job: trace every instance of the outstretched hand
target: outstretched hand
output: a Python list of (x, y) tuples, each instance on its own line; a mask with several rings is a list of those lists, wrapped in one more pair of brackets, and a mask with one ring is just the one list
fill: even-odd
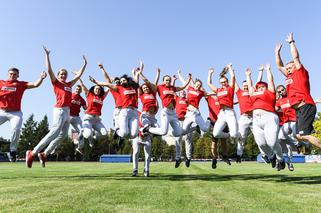
[(43, 45), (44, 52), (45, 50), (46, 55), (49, 55), (50, 53), (50, 51), (44, 46)]
[(286, 40), (289, 44), (290, 43), (294, 41), (293, 36), (293, 32), (292, 32), (288, 34)]
[(209, 74), (213, 74), (215, 70), (213, 69), (215, 68), (209, 68), (208, 72)]
[(102, 63), (98, 63), (98, 67), (101, 69), (103, 69), (104, 68)]
[(262, 65), (260, 66), (259, 71), (264, 71), (264, 64), (260, 64)]
[(265, 67), (266, 70), (270, 70), (271, 68), (271, 66), (268, 62)]
[(87, 60), (84, 54), (83, 56), (84, 64), (87, 65)]
[(246, 76), (250, 76), (251, 74), (251, 70), (252, 69), (248, 68), (246, 70)]
[(41, 80), (42, 79), (45, 79), (47, 76), (47, 74), (44, 70), (40, 75)]
[(278, 53), (280, 52), (282, 47), (282, 43), (278, 43), (275, 48), (275, 52)]
[(97, 81), (91, 76), (89, 76), (89, 79), (92, 83), (97, 84)]

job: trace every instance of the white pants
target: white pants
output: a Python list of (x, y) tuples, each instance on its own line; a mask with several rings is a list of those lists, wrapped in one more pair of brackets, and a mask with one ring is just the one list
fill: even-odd
[(155, 115), (151, 115), (145, 112), (142, 112), (141, 115), (140, 120), (143, 127), (147, 126), (148, 125), (152, 127), (159, 127), (158, 123), (157, 122), (157, 118), (156, 120)]
[(78, 144), (78, 147), (80, 143), (81, 144), (85, 143), (83, 141), (82, 130), (83, 132), (82, 125), (82, 121), (80, 117), (78, 116), (70, 116), (70, 126), (69, 130), (70, 132), (68, 133), (72, 136), (73, 133), (78, 133), (78, 137), (75, 139), (74, 144)]
[(0, 125), (1, 125), (6, 122), (9, 121), (10, 123), (12, 133), (10, 141), (11, 142), (10, 147), (10, 151), (13, 152), (17, 150), (20, 134), (22, 125), (23, 117), (23, 113), (20, 111), (13, 111), (9, 112), (9, 111), (0, 110)]
[(259, 115), (253, 115), (253, 132), (255, 140), (260, 149), (261, 153), (270, 157), (272, 153), (276, 154), (277, 159), (280, 161), (284, 160), (283, 159), (282, 150), (280, 145), (277, 139), (278, 136), (279, 120), (278, 116), (274, 113), (270, 112), (265, 112)]
[(239, 135), (238, 139), (237, 148), (237, 154), (238, 156), (242, 156), (243, 154), (245, 142), (248, 135), (249, 130), (250, 128), (253, 133), (253, 117), (249, 115), (245, 114), (242, 114), (238, 122)]
[[(82, 136), (90, 141), (94, 140), (93, 139), (93, 130), (95, 130), (96, 134), (99, 133), (95, 136), (98, 138), (102, 136), (106, 136), (107, 135), (107, 131), (105, 127), (101, 121), (101, 119), (100, 117), (95, 115), (85, 114), (84, 118), (83, 119), (83, 127)], [(84, 145), (84, 143), (78, 145), (78, 148), (82, 149)]]
[(118, 127), (119, 129), (119, 116), (121, 109), (119, 108), (115, 108), (113, 112), (113, 119), (115, 131)]
[(297, 145), (299, 143), (296, 138), (296, 122), (285, 122), (280, 128), (278, 136), (279, 139), (282, 140), (292, 141), (292, 143), (293, 145)]
[[(228, 109), (221, 109), (218, 115), (218, 118), (216, 122), (215, 123), (213, 130), (213, 136), (216, 138), (226, 138), (230, 137), (235, 139), (238, 135), (238, 126), (236, 118), (236, 115), (234, 110), (230, 108), (226, 108)], [(223, 131), (226, 126), (227, 125), (229, 129), (229, 133), (227, 133), (223, 132)]]
[(149, 171), (151, 155), (151, 137), (148, 135), (146, 135), (142, 137), (144, 138), (138, 137), (132, 139), (133, 157), (133, 170), (138, 170), (138, 164), (141, 145), (142, 146), (144, 147), (145, 160), (144, 165), (144, 171)]
[(139, 129), (138, 124), (138, 113), (137, 109), (127, 108), (123, 108), (120, 112), (118, 122), (119, 120), (119, 129), (117, 130), (117, 134), (121, 137), (124, 138), (129, 138), (133, 139), (137, 137)]
[(70, 111), (69, 107), (63, 107), (61, 108), (54, 108), (53, 113), (53, 124), (49, 132), (38, 144), (34, 149), (33, 152), (36, 154), (40, 152), (42, 150), (47, 146), (49, 146), (45, 149), (44, 153), (47, 155), (51, 153), (59, 144), (62, 141), (67, 137), (68, 137), (68, 131), (70, 123)]
[[(184, 141), (185, 141), (185, 145), (186, 157), (187, 159), (191, 159), (192, 157), (192, 138), (192, 133), (190, 132), (183, 136), (175, 137), (175, 139), (176, 155), (175, 159), (178, 160), (181, 158), (181, 142)], [(179, 121), (181, 126), (183, 126), (183, 122), (185, 121)]]
[(190, 111), (188, 109), (182, 126), (183, 130), (183, 132), (185, 132), (191, 127), (192, 123), (194, 123), (198, 125), (203, 132), (207, 132), (209, 129), (210, 125), (210, 121), (208, 120), (205, 122), (200, 113), (199, 110)]

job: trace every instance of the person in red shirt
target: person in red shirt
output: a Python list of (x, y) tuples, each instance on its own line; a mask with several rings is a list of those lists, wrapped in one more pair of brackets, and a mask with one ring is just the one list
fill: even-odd
[(191, 79), (191, 74), (189, 74), (188, 78), (185, 84), (181, 87), (177, 87), (172, 85), (171, 82), (171, 78), (168, 74), (163, 77), (163, 83), (158, 85), (157, 86), (157, 91), (159, 95), (162, 102), (161, 119), (161, 123), (160, 127), (150, 127), (144, 128), (144, 131), (146, 131), (153, 134), (162, 136), (167, 134), (168, 132), (169, 126), (170, 124), (173, 130), (171, 134), (175, 137), (178, 137), (182, 135), (186, 134), (191, 131), (189, 130), (188, 132), (184, 132), (180, 126), (179, 121), (178, 121), (175, 109), (175, 93), (177, 92), (185, 89), (189, 83)]
[[(83, 56), (84, 63), (80, 70), (79, 70), (72, 81), (66, 82), (68, 74), (67, 69), (60, 69), (58, 73), (57, 79), (52, 69), (49, 57), (50, 52), (45, 46), (44, 48), (46, 59), (46, 63), (48, 71), (51, 81), (53, 85), (54, 91), (56, 98), (56, 102), (53, 114), (53, 123), (52, 127), (49, 132), (38, 144), (33, 150), (28, 150), (26, 153), (26, 165), (30, 168), (32, 167), (33, 159), (37, 154), (41, 163), (44, 168), (47, 155), (51, 153), (57, 147), (60, 142), (68, 136), (68, 131), (70, 123), (70, 111), (72, 91), (72, 87), (79, 79), (83, 73), (87, 65), (87, 59)], [(40, 152), (46, 147), (47, 147), (44, 152)]]
[[(229, 64), (223, 69), (229, 71), (230, 77), (230, 84), (225, 74), (221, 76), (219, 80), (221, 84), (221, 88), (215, 87), (212, 83), (212, 75), (214, 72), (213, 68), (209, 69), (208, 78), (208, 86), (216, 93), (219, 100), (220, 105), (221, 109), (214, 127), (213, 132), (213, 136), (216, 138), (226, 138), (231, 137), (233, 141), (238, 135), (238, 127), (235, 112), (233, 108), (233, 104), (235, 81), (235, 76), (234, 71), (231, 64)], [(229, 133), (222, 132), (227, 124), (229, 129)]]
[[(235, 92), (237, 96), (241, 115), (239, 119), (238, 124), (239, 135), (237, 145), (237, 154), (236, 161), (237, 163), (241, 163), (241, 158), (243, 154), (245, 142), (250, 128), (253, 133), (253, 122), (252, 103), (250, 97), (246, 80), (242, 82), (242, 88), (240, 88), (236, 80), (235, 83)], [(264, 68), (263, 64), (259, 69), (259, 73), (257, 82), (261, 81), (263, 73)]]
[(10, 159), (14, 163), (16, 160), (17, 149), (20, 135), (23, 118), (23, 114), (21, 111), (21, 103), (23, 95), (26, 89), (31, 89), (39, 87), (47, 76), (46, 72), (41, 72), (40, 79), (33, 83), (18, 80), (19, 76), (19, 69), (15, 68), (10, 68), (8, 71), (8, 76), (7, 80), (0, 80), (0, 125), (8, 121), (10, 122), (12, 133), (10, 140)]
[[(103, 87), (98, 85), (94, 85), (88, 90), (84, 84), (80, 79), (80, 84), (86, 96), (87, 102), (87, 108), (85, 112), (85, 115), (83, 119), (83, 125), (82, 136), (88, 140), (90, 147), (93, 147), (93, 130), (95, 130), (96, 138), (102, 137), (107, 135), (107, 130), (104, 125), (101, 121), (101, 118), (100, 118), (104, 100), (108, 94), (108, 90), (104, 91)], [(84, 145), (83, 143), (78, 146), (78, 148), (82, 153), (82, 150)]]
[(309, 73), (301, 63), (299, 56), (298, 50), (297, 50), (293, 36), (293, 33), (290, 33), (287, 37), (286, 41), (290, 44), (292, 58), (293, 60), (289, 62), (284, 66), (281, 57), (280, 52), (283, 44), (277, 44), (275, 49), (276, 63), (279, 69), (286, 78), (286, 87), (291, 107), (296, 110), (297, 120), (297, 127), (296, 138), (300, 141), (307, 141), (321, 149), (321, 143), (319, 139), (312, 135), (314, 131), (313, 126), (313, 122), (315, 118), (316, 112), (316, 107), (313, 99), (310, 94), (310, 90)]
[(299, 144), (295, 137), (296, 131), (296, 113), (294, 109), (291, 106), (287, 97), (286, 88), (282, 85), (278, 85), (277, 87), (276, 96), (277, 98), (275, 108), (279, 117), (280, 122), (279, 123), (280, 128), (279, 130), (278, 139), (281, 141), (279, 142), (285, 144), (286, 150), (284, 150), (287, 155), (288, 159), (287, 164), (290, 171), (294, 171), (294, 167), (292, 161), (293, 156), (292, 151), (292, 145), (298, 146)]
[(266, 67), (268, 83), (261, 81), (256, 84), (254, 88), (252, 85), (251, 74), (251, 70), (248, 68), (246, 72), (247, 83), (249, 88), (249, 93), (251, 98), (253, 113), (253, 134), (256, 142), (259, 147), (263, 157), (269, 157), (272, 163), (272, 168), (276, 167), (278, 171), (285, 168), (285, 163), (283, 159), (283, 155), (281, 147), (278, 141), (278, 137), (279, 119), (275, 111), (275, 90), (273, 76), (270, 68), (270, 64), (267, 64)]
[(80, 152), (80, 154), (82, 154), (79, 148), (83, 143), (83, 138), (81, 133), (82, 127), (82, 121), (79, 115), (81, 107), (85, 110), (87, 109), (86, 102), (81, 96), (82, 89), (81, 85), (77, 85), (74, 93), (72, 93), (71, 101), (70, 114), (70, 125), (71, 137), (73, 133), (74, 133), (78, 134), (75, 140), (74, 139), (74, 144), (77, 145), (76, 151)]
[[(134, 80), (126, 75), (120, 76), (120, 85), (115, 85), (111, 83), (111, 81), (106, 79), (106, 82), (98, 82), (93, 79), (92, 78), (92, 82), (102, 86), (105, 86), (112, 90), (118, 92), (120, 96), (122, 101), (121, 110), (119, 116), (119, 128), (116, 129), (115, 132), (119, 137), (124, 138), (129, 138), (133, 139), (133, 138), (137, 137), (139, 128), (138, 127), (138, 110), (137, 112), (138, 104), (138, 93), (137, 91), (139, 87), (138, 80), (138, 74), (135, 75)], [(142, 69), (142, 63), (141, 67), (135, 68), (137, 74), (138, 73), (137, 71)]]

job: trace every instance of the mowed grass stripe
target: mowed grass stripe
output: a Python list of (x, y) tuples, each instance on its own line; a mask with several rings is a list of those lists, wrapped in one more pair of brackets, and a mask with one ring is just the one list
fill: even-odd
[(218, 163), (218, 168), (213, 170), (210, 163), (191, 162), (191, 168), (186, 168), (183, 162), (179, 168), (174, 169), (174, 163), (152, 163), (151, 170), (151, 177), (147, 178), (142, 176), (143, 164), (139, 165), (140, 170), (139, 177), (135, 178), (130, 177), (132, 169), (132, 164), (75, 163), (59, 163), (49, 162), (46, 168), (42, 168), (36, 163), (32, 169), (27, 169), (23, 163), (16, 164), (0, 163), (0, 211), (20, 211), (37, 212), (50, 211), (57, 212), (64, 211), (77, 212), (81, 211), (114, 212), (171, 212), (175, 211), (196, 212), (268, 212), (275, 211), (284, 212), (293, 211), (318, 212), (321, 206), (319, 201), (321, 197), (320, 191), (321, 181), (320, 171), (321, 165), (313, 164), (295, 164), (296, 172), (285, 171), (277, 172), (268, 165), (252, 163), (233, 164), (229, 166), (224, 163)]

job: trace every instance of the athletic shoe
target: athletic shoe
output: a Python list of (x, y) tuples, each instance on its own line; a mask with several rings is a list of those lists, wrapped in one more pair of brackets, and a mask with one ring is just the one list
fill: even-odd
[(138, 173), (138, 171), (137, 170), (133, 170), (132, 175), (132, 177), (136, 177)]
[(28, 150), (26, 153), (26, 164), (28, 168), (31, 168), (32, 167), (33, 159), (34, 158), (33, 154), (31, 150)]
[(226, 162), (228, 165), (231, 165), (231, 163), (228, 157), (224, 156), (223, 155), (222, 161)]
[(186, 159), (185, 161), (185, 165), (188, 169), (190, 166), (190, 162), (191, 160), (190, 159)]
[(140, 128), (140, 132), (143, 134), (145, 134), (149, 133), (149, 129), (152, 127), (148, 124), (147, 123), (144, 127)]
[(276, 162), (276, 156), (274, 153), (273, 157), (270, 158), (272, 168), (275, 168), (277, 163)]
[(287, 163), (288, 169), (290, 171), (294, 171), (294, 168), (293, 163)]
[(201, 135), (201, 131), (199, 125), (198, 126), (197, 124), (196, 129), (195, 131), (200, 135)]
[(16, 151), (10, 151), (10, 161), (12, 162), (16, 162), (16, 155), (17, 155)]
[(277, 171), (283, 170), (285, 167), (285, 162), (284, 161), (278, 162), (280, 161), (277, 161), (276, 166)]
[(241, 163), (241, 156), (237, 155), (236, 158), (236, 163)]
[(181, 160), (179, 159), (180, 160), (176, 160), (175, 163), (175, 168), (178, 168), (180, 166)]
[(146, 177), (149, 177), (149, 171), (145, 171), (144, 169), (143, 175)]
[(83, 151), (79, 148), (76, 148), (75, 150), (77, 154), (77, 151), (80, 155), (84, 155)]
[(270, 164), (271, 162), (269, 158), (267, 158), (269, 157), (265, 155), (261, 155), (263, 156), (261, 157), (263, 161), (267, 164)]
[(38, 153), (38, 157), (41, 165), (43, 166), (41, 167), (45, 167), (46, 157), (44, 152), (40, 152), (42, 153)]
[(214, 158), (212, 160), (212, 169), (216, 169), (217, 167), (217, 160), (218, 159)]
[(117, 135), (117, 131), (120, 129), (118, 128), (117, 127), (113, 133), (113, 140), (115, 140), (119, 138), (118, 133)]

